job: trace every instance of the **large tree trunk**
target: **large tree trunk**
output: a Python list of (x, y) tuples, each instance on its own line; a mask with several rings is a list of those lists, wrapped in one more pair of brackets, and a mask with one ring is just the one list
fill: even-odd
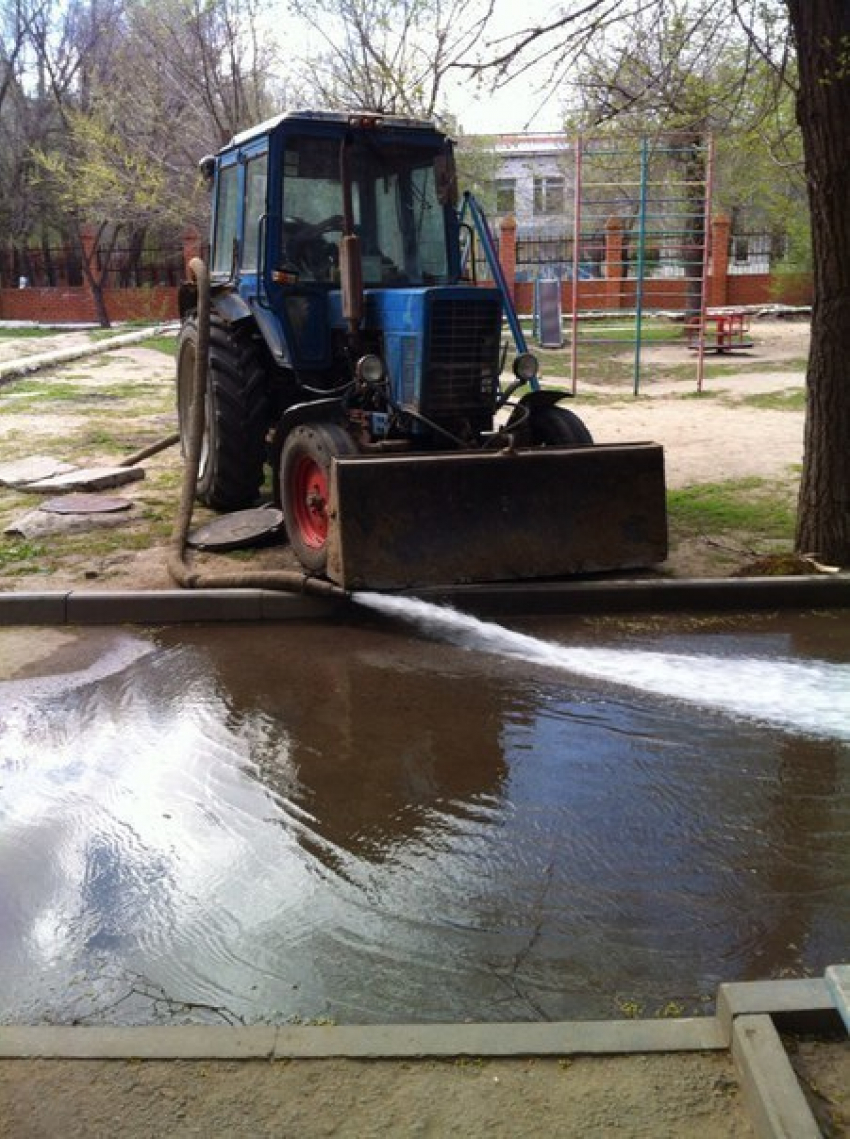
[(800, 61), (797, 115), (803, 138), (811, 213), (814, 268), (814, 301), (812, 317), (812, 340), (807, 376), (807, 407), (803, 469), (799, 501), (796, 544), (798, 552), (818, 554), (823, 560), (844, 566), (850, 565), (850, 128), (850, 0), (786, 0)]

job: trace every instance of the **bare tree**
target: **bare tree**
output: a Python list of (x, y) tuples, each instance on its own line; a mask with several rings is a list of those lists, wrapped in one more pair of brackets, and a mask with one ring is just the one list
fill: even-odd
[(850, 350), (850, 195), (847, 191), (850, 163), (850, 4), (819, 0), (788, 0), (788, 10), (796, 48), (799, 77), (797, 116), (803, 138), (812, 227), (814, 278), (814, 304), (812, 318), (812, 343), (807, 376), (808, 393), (804, 458), (797, 522), (797, 548), (802, 552), (814, 552), (843, 566), (850, 564), (850, 386), (846, 377)]
[(133, 26), (141, 44), (145, 42), (155, 74), (155, 88), (179, 110), (184, 142), (189, 142), (195, 154), (200, 144), (205, 151), (225, 144), (232, 136), (275, 112), (285, 96), (285, 87), (276, 87), (272, 77), (281, 70), (280, 52), (268, 25), (263, 19), (269, 6), (268, 0), (163, 0), (154, 6), (136, 1), (132, 10)]
[(446, 79), (459, 62), (474, 48), (493, 11), (495, 0), (398, 0), (292, 0), (292, 11), (310, 27), (321, 46), (315, 57), (304, 63), (309, 86), (320, 103), (329, 108), (364, 109), (378, 112), (428, 118), (443, 114)]

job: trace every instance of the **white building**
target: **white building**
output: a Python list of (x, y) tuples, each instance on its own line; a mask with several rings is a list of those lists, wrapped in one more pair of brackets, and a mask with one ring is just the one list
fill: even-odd
[(519, 238), (559, 238), (572, 229), (574, 188), (572, 172), (572, 146), (570, 137), (564, 133), (549, 134), (527, 133), (495, 136), (495, 149), (497, 157), (496, 192), (496, 213), (499, 218), (511, 214), (516, 218)]

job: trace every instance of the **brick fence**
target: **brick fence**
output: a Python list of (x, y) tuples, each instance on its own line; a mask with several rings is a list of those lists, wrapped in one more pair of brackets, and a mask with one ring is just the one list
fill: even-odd
[[(722, 217), (713, 222), (707, 300), (710, 308), (752, 306), (775, 303), (810, 305), (812, 297), (811, 274), (732, 274), (728, 272), (729, 220)], [(29, 321), (48, 324), (92, 323), (97, 321), (94, 299), (87, 285), (54, 287), (0, 288), (0, 320)], [(606, 233), (606, 252), (602, 278), (578, 281), (577, 296), (579, 310), (633, 310), (637, 304), (637, 281), (628, 276), (617, 243), (623, 239), (617, 225), (610, 225)], [(177, 287), (157, 285), (148, 287), (107, 288), (103, 291), (106, 309), (112, 321), (148, 320), (155, 321), (177, 319)], [(503, 271), (519, 312), (532, 312), (534, 307), (534, 283), (516, 281), (516, 222), (510, 217), (500, 224), (499, 253)], [(683, 310), (686, 306), (686, 278), (647, 278), (642, 284), (643, 309)], [(199, 235), (190, 230), (183, 237), (183, 266), (200, 253)], [(572, 281), (563, 281), (561, 287), (563, 312), (572, 312)]]
[[(758, 306), (767, 304), (810, 305), (812, 298), (812, 279), (810, 273), (768, 273), (742, 274), (729, 272), (730, 220), (721, 216), (712, 221), (707, 284), (707, 306), (711, 308)], [(613, 217), (606, 228), (602, 277), (578, 281), (576, 291), (578, 311), (634, 310), (637, 303), (638, 281), (629, 275), (623, 249), (622, 221)], [(534, 282), (516, 280), (517, 247), (516, 224), (511, 217), (500, 224), (499, 245), (500, 261), (518, 311), (531, 312), (534, 308)], [(687, 277), (649, 277), (641, 283), (643, 310), (683, 311), (687, 306)], [(572, 280), (563, 280), (561, 286), (562, 311), (572, 313), (573, 285)]]
[[(0, 288), (0, 320), (15, 321), (31, 321), (47, 324), (97, 323), (98, 319), (94, 297), (88, 285), (71, 286), (65, 283), (51, 287)], [(106, 287), (103, 291), (104, 305), (111, 321), (167, 321), (177, 319), (177, 287), (168, 285), (152, 285), (139, 287)], [(197, 231), (187, 230), (182, 237), (182, 253), (184, 276), (188, 276), (188, 265), (191, 259), (201, 254), (201, 240)]]

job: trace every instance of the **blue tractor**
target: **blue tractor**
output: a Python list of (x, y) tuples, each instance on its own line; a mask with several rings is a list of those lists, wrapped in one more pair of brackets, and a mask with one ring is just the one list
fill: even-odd
[(466, 277), (474, 228), (461, 223), (451, 140), (430, 123), (369, 114), (305, 112), (284, 114), (243, 133), (201, 165), (213, 189), (209, 272), (181, 287), (177, 390), (181, 435), (188, 433), (200, 344), (205, 358), (205, 416), (196, 487), (198, 501), (223, 512), (255, 506), (271, 472), (272, 496), (281, 508), (290, 546), (304, 570), (349, 588), (386, 588), (539, 578), (652, 565), (667, 556), (663, 453), (654, 443), (596, 447), (582, 420), (559, 404), (566, 393), (540, 388), (535, 357), (519, 350), (504, 384), (503, 321), (519, 327), (504, 288), (480, 286)]

